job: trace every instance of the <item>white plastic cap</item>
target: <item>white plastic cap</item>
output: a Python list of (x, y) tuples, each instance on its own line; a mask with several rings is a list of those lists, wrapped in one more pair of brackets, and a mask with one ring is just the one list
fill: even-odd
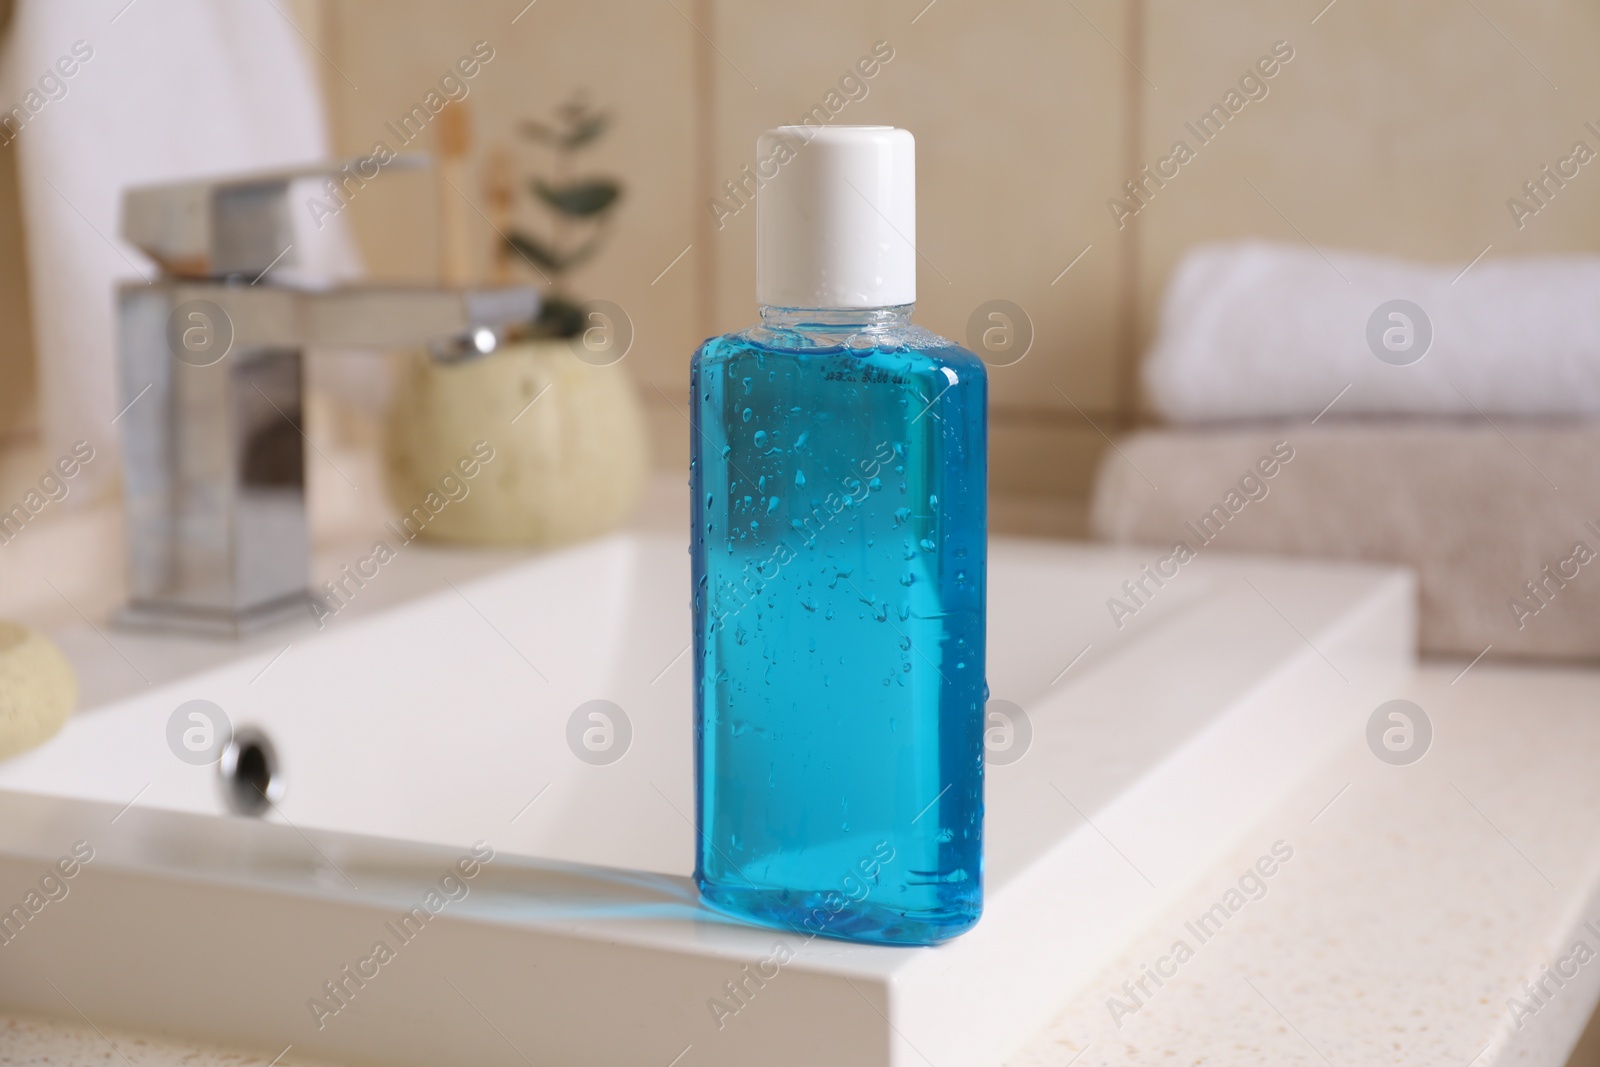
[(914, 303), (916, 297), (915, 142), (911, 132), (887, 126), (784, 126), (762, 133), (757, 146), (763, 181), (756, 193), (757, 235), (756, 296), (760, 305), (808, 308), (866, 308)]

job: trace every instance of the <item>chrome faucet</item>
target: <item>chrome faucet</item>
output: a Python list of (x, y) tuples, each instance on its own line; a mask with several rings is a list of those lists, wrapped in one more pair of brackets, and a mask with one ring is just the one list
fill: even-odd
[(116, 617), (120, 625), (232, 637), (309, 610), (310, 541), (305, 490), (302, 351), (307, 347), (387, 349), (424, 346), (441, 361), (493, 352), (512, 328), (532, 320), (539, 294), (525, 287), (463, 289), (354, 285), (311, 288), (282, 280), (282, 268), (294, 261), (289, 189), (296, 178), (340, 175), (340, 164), (303, 169), (129, 189), (123, 201), (122, 235), (161, 265), (162, 276), (152, 282), (123, 284), (118, 295), (120, 389), (130, 602)]

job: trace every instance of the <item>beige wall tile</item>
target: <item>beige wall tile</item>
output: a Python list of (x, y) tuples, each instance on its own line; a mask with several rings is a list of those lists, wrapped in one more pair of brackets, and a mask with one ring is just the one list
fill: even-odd
[(1489, 244), (1491, 256), (1592, 249), (1600, 243), (1600, 163), (1590, 164), (1519, 231), (1505, 202), (1581, 138), (1600, 152), (1600, 136), (1582, 126), (1587, 118), (1600, 125), (1600, 66), (1593, 61), (1593, 44), (1600, 39), (1600, 8), (1579, 1), (1421, 0), (1399, 4), (1376, 0), (1341, 0), (1322, 12), (1327, 0), (1239, 0), (1201, 5), (1174, 0), (1147, 0), (1145, 65), (1160, 90), (1144, 93), (1142, 162), (1153, 161), (1181, 137), (1197, 142), (1183, 127), (1220, 99), (1246, 69), (1280, 38), (1293, 45), (1295, 57), (1270, 83), (1270, 96), (1248, 105), (1128, 224), (1140, 239), (1139, 319), (1148, 341), (1162, 287), (1175, 260), (1194, 242), (1248, 235), (1378, 251), (1465, 266)]
[(991, 420), (990, 431), (991, 494), (997, 496), (1033, 496), (1087, 498), (1094, 471), (1107, 442), (1094, 425), (1115, 437), (1116, 426), (1105, 416), (1095, 418), (1093, 425), (1073, 412), (1064, 417), (1049, 412)]
[[(766, 128), (796, 121), (838, 87), (840, 78), (881, 39), (894, 49), (893, 58), (869, 81), (867, 97), (848, 103), (833, 121), (841, 124), (886, 123), (911, 129), (918, 137), (919, 322), (965, 344), (969, 317), (985, 300), (1006, 299), (1022, 307), (1033, 320), (1036, 341), (1025, 361), (992, 374), (995, 410), (1018, 408), (1073, 413), (1051, 386), (1053, 381), (1088, 410), (1113, 408), (1117, 390), (1117, 291), (1122, 249), (1114, 234), (1103, 237), (1097, 194), (1119, 174), (1126, 127), (1125, 65), (1126, 5), (1104, 0), (1067, 5), (1037, 0), (1004, 6), (914, 2), (865, 3), (834, 0), (796, 5), (767, 0), (716, 0), (714, 171), (718, 184), (754, 162), (755, 137)], [(754, 319), (754, 210), (742, 210), (714, 232), (716, 265), (715, 330), (736, 329)], [(1053, 287), (1051, 282), (1092, 241), (1094, 248)], [(700, 211), (721, 189), (696, 190)]]
[[(543, 117), (577, 88), (614, 113), (614, 128), (580, 160), (584, 170), (617, 177), (626, 185), (608, 247), (571, 277), (571, 289), (580, 297), (611, 300), (628, 310), (636, 333), (627, 362), (645, 394), (653, 397), (652, 384), (682, 389), (690, 355), (700, 338), (693, 320), (693, 252), (662, 278), (654, 280), (691, 241), (693, 140), (691, 28), (670, 4), (642, 4), (613, 0), (541, 0), (518, 15), (519, 4), (482, 0), (440, 4), (414, 0), (330, 0), (327, 13), (331, 60), (344, 72), (327, 78), (338, 146), (345, 152), (366, 152), (376, 138), (387, 136), (384, 126), (414, 104), (476, 40), (488, 41), (496, 54), (472, 83), (468, 101), (474, 133), (468, 231), (473, 260), (486, 277), (498, 237), (481, 215), (486, 152), (495, 143), (511, 144), (519, 162), (518, 219), (531, 230), (545, 221), (525, 193), (525, 177), (548, 168), (548, 156), (515, 134), (519, 120)], [(435, 185), (431, 176), (397, 173), (363, 192), (350, 208), (369, 264), (380, 275), (431, 280), (437, 276)], [(436, 130), (432, 127), (410, 147), (434, 152)], [(530, 269), (522, 277), (539, 281)]]
[(662, 387), (662, 394), (647, 386), (643, 387), (641, 399), (648, 423), (648, 438), (657, 470), (682, 471), (686, 479), (689, 464), (691, 428), (685, 403), (687, 390), (686, 385), (681, 390), (685, 397)]

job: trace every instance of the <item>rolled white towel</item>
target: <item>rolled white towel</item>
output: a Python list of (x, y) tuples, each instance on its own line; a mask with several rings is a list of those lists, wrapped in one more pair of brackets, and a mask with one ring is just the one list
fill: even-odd
[[(1158, 337), (1144, 364), (1144, 384), (1155, 413), (1175, 423), (1270, 418), (1314, 417), (1338, 397), (1328, 417), (1359, 415), (1592, 416), (1600, 413), (1600, 255), (1485, 258), (1470, 267), (1417, 264), (1383, 256), (1255, 241), (1197, 246), (1175, 268), (1164, 297)], [(1409, 301), (1423, 312), (1385, 306), (1395, 300)]]

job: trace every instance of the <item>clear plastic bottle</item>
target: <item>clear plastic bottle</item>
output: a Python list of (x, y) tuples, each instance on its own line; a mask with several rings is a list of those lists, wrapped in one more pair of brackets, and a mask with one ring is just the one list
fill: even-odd
[[(969, 929), (981, 912), (986, 525), (986, 374), (975, 355), (910, 323), (911, 302), (868, 306), (762, 306), (760, 326), (706, 342), (695, 357), (691, 374), (697, 855), (696, 878), (704, 901), (721, 911), (803, 933), (897, 944), (934, 944)], [(883, 127), (840, 127), (814, 134), (788, 165), (797, 177), (777, 197), (765, 186), (757, 198), (798, 201), (801, 237), (770, 218), (782, 203), (759, 215), (759, 242), (815, 241), (803, 228), (873, 224), (860, 214), (830, 221), (817, 207), (840, 182), (871, 187), (878, 170), (906, 167), (911, 135)], [(856, 269), (866, 282), (852, 287), (834, 259), (852, 261), (856, 246), (801, 250), (809, 265), (770, 267), (757, 283), (760, 298), (801, 296), (857, 302), (914, 295), (914, 248)], [(873, 209), (899, 241), (909, 241), (904, 172), (877, 183)]]

